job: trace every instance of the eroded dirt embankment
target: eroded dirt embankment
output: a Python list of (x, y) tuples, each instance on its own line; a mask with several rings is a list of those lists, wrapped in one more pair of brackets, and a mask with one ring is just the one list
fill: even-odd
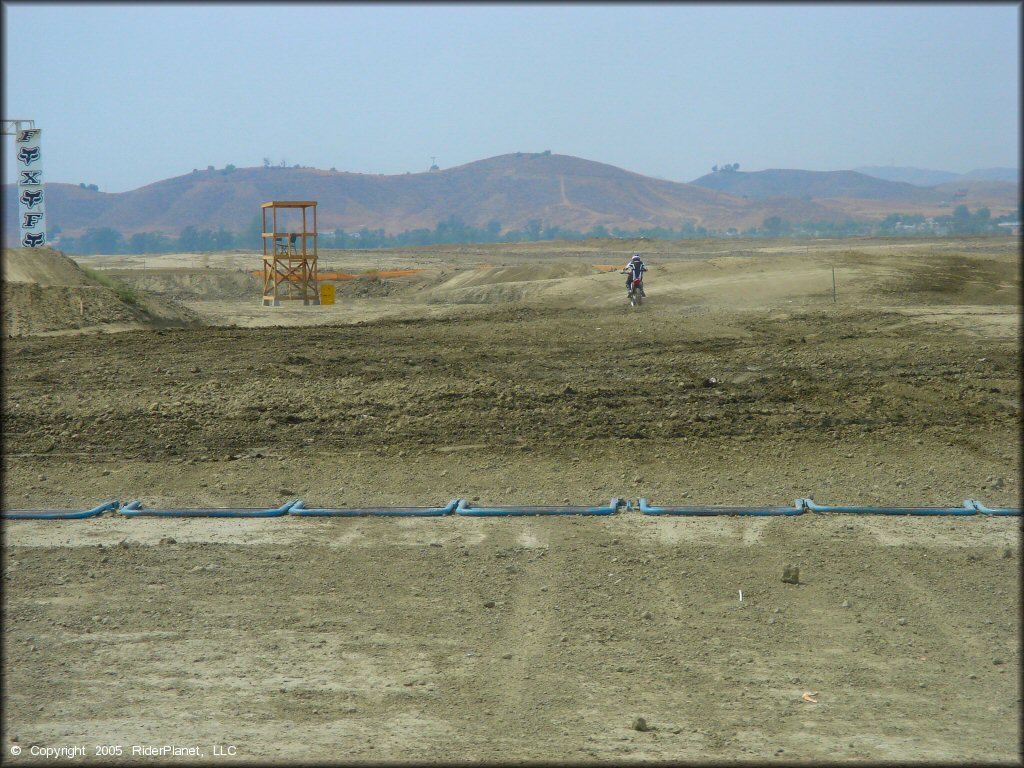
[(3, 279), (2, 326), (4, 336), (20, 336), (130, 330), (143, 328), (196, 326), (202, 322), (196, 313), (172, 299), (144, 290), (137, 290), (109, 275), (82, 267), (59, 251), (44, 249), (4, 249), (2, 256)]

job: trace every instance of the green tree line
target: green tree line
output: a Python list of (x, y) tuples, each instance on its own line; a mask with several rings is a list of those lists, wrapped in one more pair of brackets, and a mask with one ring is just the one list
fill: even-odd
[[(503, 232), (500, 221), (492, 220), (483, 228), (468, 225), (457, 216), (450, 216), (432, 229), (423, 228), (390, 235), (383, 230), (363, 228), (350, 232), (340, 229), (318, 235), (318, 248), (341, 249), (375, 249), (446, 244), (470, 244), (524, 242), (546, 240), (581, 240), (595, 238), (643, 238), (665, 240), (680, 240), (713, 237), (835, 237), (885, 235), (966, 235), (1009, 234), (997, 224), (1006, 221), (1019, 221), (1021, 212), (993, 219), (987, 207), (972, 212), (961, 204), (950, 215), (926, 218), (919, 215), (892, 214), (881, 222), (791, 222), (777, 216), (766, 218), (761, 226), (740, 231), (735, 229), (715, 230), (687, 223), (678, 228), (654, 227), (630, 230), (597, 226), (585, 231), (572, 230), (531, 219), (522, 229)], [(221, 227), (217, 230), (186, 227), (175, 236), (159, 232), (136, 233), (126, 237), (112, 227), (94, 228), (77, 237), (64, 236), (53, 244), (66, 252), (84, 254), (127, 254), (224, 251), (233, 249), (262, 251), (262, 217), (256, 216), (244, 232), (234, 233)], [(59, 233), (59, 227), (53, 227), (51, 240)]]

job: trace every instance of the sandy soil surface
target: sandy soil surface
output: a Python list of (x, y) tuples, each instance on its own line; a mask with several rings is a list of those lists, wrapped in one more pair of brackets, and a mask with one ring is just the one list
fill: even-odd
[[(324, 254), (320, 267), (345, 271), (421, 268), (410, 278), (341, 281), (335, 306), (263, 308), (247, 273), (260, 258), (242, 254), (78, 258), (204, 326), (126, 328), (89, 313), (79, 327), (3, 334), (4, 508), (87, 508), (111, 498), (159, 507), (268, 507), (299, 497), (309, 506), (441, 505), (460, 497), (482, 504), (605, 504), (614, 496), (660, 504), (787, 504), (806, 495), (823, 504), (956, 506), (971, 496), (990, 506), (1020, 506), (1019, 240), (572, 243)], [(156, 762), (130, 748), (165, 744), (235, 752), (217, 760), (367, 762), (915, 761), (1020, 763), (1020, 518), (815, 515), (779, 518), (667, 518), (629, 512), (610, 517), (230, 520), (104, 518), (4, 522), (4, 752), (81, 745), (93, 761), (97, 745), (122, 745), (124, 762)], [(635, 248), (650, 263), (647, 303), (629, 308), (621, 276), (593, 267), (623, 261)], [(786, 565), (800, 566), (801, 584), (782, 582)]]

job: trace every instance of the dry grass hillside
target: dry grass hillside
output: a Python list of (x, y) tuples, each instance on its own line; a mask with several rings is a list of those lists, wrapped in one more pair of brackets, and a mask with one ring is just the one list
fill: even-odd
[(773, 169), (755, 172), (731, 171), (708, 174), (691, 183), (734, 195), (757, 199), (772, 198), (817, 199), (850, 198), (874, 200), (886, 200), (920, 204), (937, 203), (946, 198), (942, 193), (903, 182), (888, 181), (852, 171), (832, 171), (826, 172)]
[[(779, 171), (720, 173), (686, 184), (660, 180), (580, 158), (546, 153), (513, 153), (437, 171), (396, 175), (361, 174), (304, 168), (248, 168), (196, 172), (157, 182), (129, 192), (109, 194), (60, 183), (47, 184), (47, 221), (72, 237), (90, 228), (110, 227), (125, 234), (160, 231), (176, 236), (184, 227), (241, 232), (250, 226), (263, 201), (287, 199), (317, 200), (319, 230), (383, 229), (391, 234), (421, 228), (431, 229), (453, 215), (474, 227), (485, 228), (492, 219), (504, 229), (524, 229), (531, 220), (584, 232), (598, 225), (634, 230), (654, 226), (677, 228), (690, 224), (719, 230), (757, 227), (774, 215), (791, 222), (880, 219), (892, 212), (948, 215), (956, 201), (943, 190), (927, 190), (908, 184), (881, 180), (852, 172)], [(979, 182), (965, 201), (973, 208), (986, 205), (995, 216), (1017, 210), (1017, 185)], [(16, 187), (4, 186), (4, 231), (16, 233)]]

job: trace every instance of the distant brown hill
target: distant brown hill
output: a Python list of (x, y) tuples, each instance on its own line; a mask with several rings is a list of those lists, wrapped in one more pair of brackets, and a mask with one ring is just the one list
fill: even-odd
[(831, 171), (825, 172), (779, 169), (771, 169), (757, 172), (721, 171), (706, 175), (692, 182), (696, 185), (726, 193), (756, 199), (763, 199), (780, 197), (800, 199), (822, 199), (853, 198), (865, 200), (888, 200), (919, 204), (936, 204), (947, 198), (937, 190), (921, 187), (904, 182), (888, 181), (853, 171)]
[[(68, 184), (46, 184), (48, 224), (74, 237), (91, 228), (110, 227), (125, 234), (160, 231), (176, 236), (184, 227), (241, 232), (251, 226), (264, 201), (293, 199), (317, 201), (319, 231), (381, 229), (390, 234), (421, 228), (431, 229), (452, 215), (479, 229), (496, 220), (503, 231), (524, 228), (530, 220), (584, 232), (598, 225), (633, 230), (656, 226), (676, 228), (691, 224), (717, 230), (757, 227), (773, 215), (792, 222), (861, 220), (884, 214), (890, 204), (908, 213), (941, 205), (942, 193), (847, 172), (807, 176), (800, 171), (715, 174), (763, 179), (780, 174), (804, 181), (760, 186), (774, 194), (753, 194), (746, 188), (713, 189), (704, 181), (687, 184), (655, 179), (597, 162), (544, 152), (507, 154), (443, 170), (405, 175), (372, 175), (304, 168), (263, 167), (193, 172), (123, 193), (103, 193)], [(4, 185), (4, 232), (17, 232), (16, 187)], [(858, 205), (861, 195), (882, 205)]]

